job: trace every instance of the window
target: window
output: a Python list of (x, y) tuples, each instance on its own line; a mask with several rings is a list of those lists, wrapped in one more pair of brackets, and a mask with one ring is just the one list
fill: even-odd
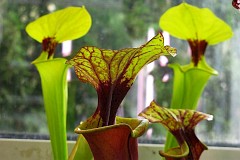
[[(82, 46), (93, 45), (101, 48), (116, 49), (131, 47), (136, 47), (147, 41), (147, 35), (152, 33), (161, 31), (158, 24), (160, 16), (169, 8), (183, 1), (178, 0), (172, 1), (168, 0), (164, 1), (154, 0), (140, 0), (136, 1), (130, 0), (113, 1), (109, 0), (101, 1), (96, 0), (90, 1), (84, 0), (80, 1), (76, 0), (64, 1), (57, 0), (49, 1), (13, 0), (4, 0), (0, 2), (0, 96), (0, 137), (9, 137), (21, 134), (22, 136), (36, 134), (46, 135), (48, 132), (44, 109), (39, 75), (36, 69), (31, 63), (40, 53), (41, 45), (33, 40), (26, 34), (25, 29), (26, 24), (40, 16), (50, 12), (55, 9), (59, 9), (71, 5), (85, 5), (92, 17), (93, 24), (88, 34), (81, 38), (70, 43), (72, 54), (67, 56), (68, 59), (75, 54)], [(240, 33), (239, 27), (240, 19), (239, 12), (231, 6), (231, 2), (222, 0), (218, 2), (212, 1), (199, 1), (189, 0), (186, 2), (199, 7), (208, 7), (219, 17), (232, 27), (234, 35), (231, 39), (214, 46), (208, 46), (206, 53), (206, 58), (210, 65), (218, 71), (219, 75), (211, 78), (205, 89), (199, 102), (198, 110), (214, 115), (214, 120), (210, 122), (204, 122), (197, 127), (198, 136), (204, 141), (211, 145), (240, 146), (240, 127), (238, 122), (238, 118), (240, 113), (240, 100), (239, 102), (240, 91), (238, 83), (240, 79), (238, 57), (240, 53), (239, 45)], [(172, 82), (172, 75), (171, 70), (167, 67), (161, 67), (159, 61), (155, 61), (154, 68), (149, 67), (150, 70), (148, 79), (144, 81), (136, 80), (133, 87), (128, 94), (118, 113), (128, 117), (136, 117), (139, 105), (146, 106), (145, 99), (139, 99), (136, 93), (139, 92), (138, 87), (142, 81), (147, 89), (147, 95), (151, 95), (160, 104), (167, 107), (170, 105)], [(79, 82), (73, 71), (69, 83), (69, 96), (67, 129), (71, 136), (75, 127), (80, 121), (85, 119), (94, 112), (97, 101), (96, 93), (92, 86)], [(171, 37), (170, 38), (171, 46), (178, 48), (178, 57), (168, 59), (169, 63), (176, 62), (183, 64), (189, 63), (188, 46), (187, 42)], [(153, 131), (148, 133), (152, 140), (164, 139), (166, 131), (162, 127), (158, 126), (152, 125)], [(62, 45), (57, 48), (57, 56), (62, 56)], [(146, 142), (149, 135), (144, 135), (142, 141)], [(142, 97), (145, 98), (145, 92), (142, 92)], [(152, 83), (154, 86), (146, 86)], [(151, 92), (149, 88), (155, 88)]]

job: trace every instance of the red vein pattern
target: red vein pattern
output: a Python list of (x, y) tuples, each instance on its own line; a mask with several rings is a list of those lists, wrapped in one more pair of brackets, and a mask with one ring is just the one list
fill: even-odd
[(151, 62), (157, 59), (162, 55), (176, 55), (176, 49), (172, 47), (168, 46), (164, 46), (164, 40), (162, 34), (158, 34), (148, 42), (138, 48), (129, 48), (118, 50), (114, 50), (100, 49), (96, 47), (85, 47), (81, 48), (75, 56), (71, 60), (67, 61), (67, 64), (74, 66), (75, 72), (78, 77), (81, 81), (90, 83), (96, 88), (98, 95), (98, 108), (100, 111), (100, 115), (103, 119), (103, 125), (109, 125), (114, 123), (115, 118), (117, 110), (121, 103), (134, 81), (138, 73), (142, 67)]
[(132, 84), (137, 74), (143, 66), (157, 59), (161, 55), (167, 55), (176, 53), (176, 49), (168, 46), (163, 46), (163, 38), (161, 34), (157, 34), (154, 38), (144, 45), (138, 48), (130, 48), (119, 50), (114, 50), (100, 49), (96, 47), (84, 47), (79, 50), (76, 56), (67, 62), (75, 67), (75, 71), (78, 77), (81, 81), (88, 82), (92, 83), (96, 88), (101, 84), (107, 83), (109, 82), (113, 84), (118, 80), (121, 79), (120, 82), (128, 81), (128, 85)]
[[(213, 116), (211, 115), (196, 111), (192, 110), (184, 109), (170, 109), (159, 106), (153, 101), (146, 109), (139, 114), (139, 116), (141, 116), (149, 120), (150, 122), (155, 123), (160, 123), (164, 125), (175, 137), (178, 141), (180, 148), (182, 147), (185, 142), (186, 142), (190, 151), (188, 155), (184, 158), (183, 156), (183, 160), (187, 159), (198, 160), (200, 157), (203, 151), (207, 149), (207, 148), (197, 137), (194, 130), (196, 125), (201, 121), (205, 119), (210, 120), (212, 120)], [(173, 157), (181, 155), (181, 153), (171, 155), (167, 154), (164, 154), (164, 152), (159, 152), (163, 154), (160, 155), (168, 155), (167, 159), (172, 159)], [(172, 148), (174, 149), (170, 149), (172, 154), (174, 150), (179, 150), (179, 148)], [(184, 153), (185, 152), (187, 148), (183, 148), (181, 149)]]

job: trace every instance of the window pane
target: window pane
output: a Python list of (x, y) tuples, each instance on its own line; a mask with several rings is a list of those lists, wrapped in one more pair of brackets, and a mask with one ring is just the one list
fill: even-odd
[[(137, 47), (146, 42), (151, 35), (161, 31), (158, 24), (160, 16), (169, 8), (183, 2), (179, 0), (170, 1), (172, 0), (161, 1), (157, 0), (122, 0), (116, 1), (106, 0), (102, 1), (96, 0), (87, 1), (87, 0), (80, 1), (76, 0), (64, 1), (59, 0), (51, 1), (11, 0), (2, 0), (0, 3), (0, 118), (0, 134), (5, 134), (12, 135), (12, 133), (35, 134), (48, 134), (47, 125), (43, 103), (41, 87), (39, 75), (36, 69), (31, 63), (40, 53), (41, 49), (41, 45), (29, 37), (25, 31), (25, 26), (31, 21), (53, 10), (60, 9), (72, 5), (80, 6), (84, 4), (92, 17), (93, 24), (88, 34), (82, 38), (68, 43), (70, 45), (67, 52), (71, 51), (72, 55), (66, 55), (68, 59), (77, 53), (80, 48), (86, 45), (109, 49), (118, 49), (130, 47)], [(213, 1), (201, 1), (189, 0), (186, 2), (199, 7), (208, 7), (219, 17), (231, 26), (234, 32), (234, 36), (229, 40), (213, 46), (208, 46), (205, 54), (208, 63), (219, 72), (219, 76), (213, 76), (210, 80), (205, 89), (199, 102), (198, 110), (215, 115), (213, 122), (202, 122), (197, 128), (197, 133), (202, 140), (210, 144), (223, 145), (240, 145), (240, 127), (237, 121), (240, 114), (240, 91), (238, 83), (240, 78), (238, 58), (240, 53), (239, 42), (240, 35), (239, 26), (240, 19), (239, 12), (231, 6), (231, 1), (221, 0), (217, 2)], [(177, 57), (155, 61), (151, 66), (146, 67), (139, 75), (124, 101), (119, 111), (119, 115), (127, 117), (136, 117), (138, 112), (149, 104), (149, 100), (154, 99), (162, 106), (169, 107), (171, 99), (173, 74), (171, 69), (164, 65), (164, 62), (185, 64), (189, 63), (190, 58), (188, 45), (186, 41), (180, 40), (170, 36), (169, 43), (178, 49), (178, 53)], [(68, 117), (67, 126), (68, 133), (72, 135), (74, 129), (80, 121), (84, 120), (94, 112), (97, 104), (97, 97), (94, 88), (88, 84), (81, 83), (77, 78), (71, 69), (71, 79), (69, 83)], [(141, 138), (145, 142), (148, 140), (163, 140), (167, 131), (159, 125), (150, 125), (150, 131)], [(63, 49), (61, 45), (57, 48), (56, 57), (61, 57), (67, 43)]]

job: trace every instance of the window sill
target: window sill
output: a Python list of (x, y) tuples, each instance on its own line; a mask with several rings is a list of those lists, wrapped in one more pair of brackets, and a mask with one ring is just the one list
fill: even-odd
[[(42, 160), (42, 159), (46, 160), (50, 160), (51, 158), (51, 148), (49, 140), (32, 140), (26, 139), (28, 140), (22, 139), (0, 139), (0, 151), (1, 159), (8, 160), (18, 159), (19, 160)], [(234, 160), (238, 160), (240, 156), (240, 148), (226, 147), (209, 147), (209, 150), (205, 151), (202, 156), (200, 160), (227, 160), (225, 159)], [(160, 158), (158, 151), (162, 149), (163, 145), (149, 144), (139, 144), (139, 160), (146, 160), (150, 158), (151, 156), (151, 160), (159, 160)], [(74, 141), (70, 141), (68, 142), (69, 148), (69, 150), (71, 150), (75, 142)]]

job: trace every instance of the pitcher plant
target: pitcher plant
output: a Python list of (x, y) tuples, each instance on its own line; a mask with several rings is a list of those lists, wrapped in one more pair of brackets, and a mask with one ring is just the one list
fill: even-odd
[(75, 130), (75, 132), (84, 136), (88, 142), (93, 154), (95, 160), (138, 160), (137, 143), (136, 138), (142, 135), (147, 128), (148, 121), (144, 120), (116, 118), (117, 111), (124, 98), (131, 87), (140, 69), (149, 63), (157, 59), (162, 55), (176, 55), (176, 49), (169, 46), (163, 46), (163, 37), (161, 34), (157, 34), (153, 39), (138, 48), (129, 48), (118, 50), (112, 50), (102, 49), (95, 47), (82, 47), (75, 56), (66, 63), (73, 66), (80, 81), (90, 83), (96, 90), (98, 97), (98, 104), (94, 114), (85, 121), (80, 123), (80, 124)]
[[(209, 65), (208, 64), (205, 57), (205, 52), (208, 45), (214, 45), (226, 40), (230, 38), (233, 34), (231, 29), (229, 25), (215, 15), (210, 9), (206, 8), (199, 8), (183, 2), (179, 5), (171, 8), (164, 13), (160, 18), (159, 24), (162, 29), (168, 32), (173, 36), (177, 38), (182, 39), (187, 41), (190, 47), (191, 51), (191, 63), (182, 66), (178, 64), (169, 64), (169, 67), (173, 69), (174, 74), (173, 83), (173, 91), (171, 103), (171, 108), (176, 109), (189, 109), (196, 110), (198, 103), (200, 97), (209, 79), (213, 75), (218, 75), (218, 72)], [(167, 142), (164, 148), (168, 149), (174, 146), (173, 137), (169, 133), (167, 137)]]
[(42, 44), (42, 51), (40, 55), (37, 59), (32, 62), (36, 67), (40, 75), (41, 79), (42, 88), (44, 103), (45, 110), (47, 118), (48, 126), (54, 159), (59, 160), (65, 160), (68, 158), (67, 137), (66, 132), (67, 100), (68, 96), (67, 83), (67, 71), (69, 66), (65, 64), (66, 60), (65, 58), (54, 58), (55, 50), (58, 44), (64, 41), (69, 40), (73, 40), (79, 38), (83, 36), (87, 33), (90, 28), (91, 24), (91, 19), (90, 15), (84, 6), (82, 7), (70, 7), (47, 14), (28, 24), (26, 28), (26, 31), (29, 35), (31, 37)]

